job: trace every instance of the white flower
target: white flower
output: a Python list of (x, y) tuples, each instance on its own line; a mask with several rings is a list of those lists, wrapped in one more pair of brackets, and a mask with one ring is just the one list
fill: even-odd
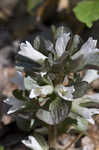
[(25, 108), (24, 103), (24, 102), (13, 97), (14, 98), (8, 98), (5, 100), (3, 101), (9, 105), (13, 105), (12, 106), (7, 113), (7, 114), (11, 114), (23, 108)]
[(38, 87), (37, 82), (29, 76), (28, 76), (24, 78), (24, 81), (25, 89), (30, 90), (33, 88), (34, 88)]
[(82, 80), (82, 81), (86, 81), (86, 82), (90, 83), (95, 80), (99, 78), (99, 76), (98, 71), (93, 69), (89, 69), (86, 73)]
[(28, 140), (22, 140), (22, 143), (28, 147), (29, 148), (33, 150), (43, 150), (39, 143), (38, 142), (35, 138), (36, 137), (30, 136), (28, 136)]
[(39, 96), (43, 96), (44, 97), (52, 93), (53, 91), (53, 86), (49, 85), (44, 85), (46, 86), (42, 86), (34, 87), (31, 91), (29, 97), (29, 98), (33, 99), (31, 98), (35, 98)]
[(75, 91), (74, 86), (68, 87), (66, 87), (62, 85), (58, 85), (56, 88), (56, 91), (60, 97), (64, 99), (64, 100), (71, 101), (73, 100), (73, 95), (71, 94)]
[(11, 78), (9, 78), (9, 80), (17, 85), (19, 89), (24, 90), (25, 90), (24, 81), (24, 77), (21, 72), (17, 71), (15, 74), (15, 76)]
[(95, 53), (99, 52), (99, 49), (96, 48), (97, 40), (93, 40), (93, 39), (94, 38), (90, 37), (85, 44), (83, 44), (80, 50), (71, 57), (73, 61), (74, 60), (78, 58), (83, 55), (85, 58), (86, 56), (87, 58), (88, 54)]
[[(93, 93), (95, 94), (88, 95), (84, 95), (83, 98), (83, 103), (88, 102), (94, 102), (99, 103), (99, 93)], [(82, 104), (82, 101), (81, 102)]]
[(65, 50), (68, 43), (70, 39), (70, 33), (65, 34), (67, 33), (63, 33), (62, 36), (61, 36), (57, 39), (55, 47), (58, 59), (60, 57), (61, 57)]
[(94, 124), (94, 121), (92, 117), (94, 116), (92, 115), (99, 114), (99, 109), (91, 108), (86, 108), (81, 106), (80, 104), (83, 103), (94, 102), (99, 103), (99, 94), (94, 94), (92, 95), (86, 95), (80, 98), (74, 99), (73, 103), (72, 104), (72, 112), (73, 112), (80, 115), (81, 116), (85, 119), (92, 124)]
[(31, 44), (30, 44), (27, 40), (26, 43), (21, 43), (20, 47), (21, 51), (18, 52), (19, 54), (28, 58), (34, 61), (39, 63), (43, 63), (47, 57), (38, 51), (33, 48)]
[(79, 107), (78, 109), (78, 113), (82, 116), (89, 122), (92, 124), (96, 124), (95, 123), (93, 119), (92, 116), (96, 114), (99, 114), (99, 109), (90, 109), (82, 107)]

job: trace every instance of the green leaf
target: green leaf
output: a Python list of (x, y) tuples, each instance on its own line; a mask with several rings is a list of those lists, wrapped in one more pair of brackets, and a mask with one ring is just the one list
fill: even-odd
[[(49, 107), (49, 111), (43, 109), (39, 109), (36, 114), (36, 117), (46, 123), (50, 125), (58, 124), (66, 119), (67, 117), (71, 106), (71, 102), (68, 102), (63, 100), (59, 98), (56, 99), (55, 97), (55, 100), (49, 104), (51, 105), (47, 106)], [(54, 99), (53, 97), (52, 99)]]
[(99, 18), (99, 0), (85, 0), (87, 1), (83, 1), (78, 4), (73, 10), (76, 16), (81, 22), (85, 23), (88, 27), (92, 27), (94, 21), (98, 20)]
[(4, 147), (2, 146), (0, 146), (0, 150), (4, 150)]
[(86, 93), (88, 89), (88, 83), (84, 81), (83, 82), (79, 82), (76, 84), (75, 84), (74, 88), (75, 86), (75, 92), (73, 93), (74, 97), (74, 98), (78, 98), (84, 96)]
[(71, 126), (76, 125), (77, 125), (77, 120), (75, 119), (73, 119), (69, 117), (67, 118), (61, 123), (57, 125), (58, 134), (61, 135), (59, 134), (65, 133), (66, 133), (66, 132)]
[(41, 3), (42, 0), (28, 0), (28, 5), (27, 3), (28, 7), (27, 5), (28, 8), (27, 8), (29, 12), (34, 8)]
[(67, 103), (66, 101), (62, 100), (63, 101), (59, 100), (57, 103), (57, 100), (54, 100), (51, 104), (50, 102), (50, 106), (48, 106), (50, 111), (45, 110), (43, 109), (39, 109), (36, 114), (36, 117), (46, 123), (46, 124), (53, 125), (57, 124), (61, 122), (67, 118), (70, 108), (71, 104), (71, 102), (69, 102)]
[[(76, 113), (74, 112), (72, 112), (74, 113), (70, 112), (69, 117), (73, 120), (75, 121), (72, 121), (72, 122), (71, 126), (72, 124), (75, 128), (77, 130), (81, 132), (82, 131), (86, 131), (88, 128), (88, 120), (85, 119), (85, 118), (78, 115), (76, 111)], [(69, 126), (70, 128), (70, 125)]]
[(80, 131), (86, 131), (88, 128), (88, 121), (80, 117), (77, 117), (77, 124), (76, 129)]
[(41, 70), (41, 66), (37, 64), (33, 63), (35, 62), (30, 63), (28, 62), (23, 62), (21, 59), (20, 62), (19, 61), (16, 65), (16, 70), (22, 72), (26, 72), (28, 74), (32, 74), (34, 70), (35, 71), (40, 71)]
[(36, 114), (36, 117), (46, 123), (50, 125), (54, 125), (54, 123), (50, 112), (43, 109), (39, 109)]
[(26, 91), (22, 91), (22, 90), (17, 89), (13, 91), (13, 96), (14, 94), (15, 98), (19, 99), (21, 101), (27, 101), (27, 97), (29, 96), (29, 92), (25, 90)]
[(21, 129), (23, 131), (30, 131), (34, 128), (33, 127), (35, 120), (34, 119), (30, 120), (29, 117), (28, 119), (26, 115), (26, 119), (24, 115), (23, 118), (20, 114), (20, 116), (17, 116), (16, 119), (16, 123), (20, 130)]
[(67, 102), (61, 99), (57, 99), (55, 100), (50, 104), (49, 109), (51, 112), (52, 117), (54, 124), (57, 124), (63, 121), (67, 118), (70, 108), (70, 103), (65, 103)]
[(48, 146), (44, 138), (42, 138), (44, 137), (38, 134), (34, 134), (34, 136), (42, 148), (42, 150), (48, 150)]
[(35, 49), (39, 51), (45, 55), (48, 56), (49, 53), (53, 53), (54, 54), (55, 53), (54, 48), (54, 47), (53, 43), (49, 40), (47, 39), (49, 38), (46, 38), (41, 35), (42, 36), (36, 36), (34, 39), (33, 45)]
[(26, 106), (25, 112), (30, 113), (31, 116), (32, 114), (32, 118), (33, 116), (34, 118), (36, 113), (40, 107), (39, 103), (37, 99), (35, 99), (25, 102), (25, 106)]

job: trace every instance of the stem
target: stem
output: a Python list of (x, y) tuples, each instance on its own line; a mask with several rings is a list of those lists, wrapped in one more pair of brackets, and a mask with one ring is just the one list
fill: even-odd
[(52, 36), (53, 41), (54, 43), (56, 29), (54, 25), (51, 26)]
[(53, 148), (57, 150), (56, 141), (56, 136), (57, 138), (56, 133), (57, 135), (56, 125), (52, 126), (49, 126), (48, 133), (48, 138), (49, 148)]
[(66, 146), (64, 150), (68, 150), (72, 145), (73, 144), (75, 143), (83, 136), (84, 132), (81, 132), (78, 136), (78, 137), (71, 141), (71, 142), (67, 147)]

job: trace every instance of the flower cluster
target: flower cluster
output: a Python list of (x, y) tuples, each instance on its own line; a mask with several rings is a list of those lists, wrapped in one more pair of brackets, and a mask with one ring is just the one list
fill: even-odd
[[(19, 89), (15, 90), (12, 97), (5, 100), (6, 103), (12, 106), (8, 112), (8, 115), (15, 112), (19, 113), (18, 112), (22, 113), (22, 109), (24, 112), (28, 112), (28, 116), (30, 113), (30, 120), (37, 118), (49, 125), (60, 124), (68, 118), (76, 120), (76, 124), (74, 126), (80, 130), (87, 129), (88, 122), (94, 124), (93, 114), (99, 114), (99, 109), (93, 108), (88, 108), (87, 105), (83, 106), (80, 104), (85, 104), (91, 102), (99, 103), (99, 93), (90, 95), (87, 94), (89, 84), (90, 84), (95, 80), (99, 78), (98, 71), (93, 69), (93, 66), (98, 66), (99, 64), (98, 59), (99, 61), (99, 49), (96, 48), (97, 40), (92, 40), (94, 39), (90, 37), (81, 47), (81, 41), (78, 35), (73, 36), (72, 34), (67, 32), (64, 27), (59, 27), (56, 31), (54, 37), (54, 41), (48, 41), (50, 40), (39, 36), (35, 37), (34, 41), (31, 45), (28, 41), (20, 44), (20, 50), (18, 53), (19, 58), (16, 65), (16, 73), (14, 78), (8, 79), (13, 83), (17, 84), (18, 88)], [(28, 140), (22, 142), (30, 148), (34, 149), (35, 143), (37, 146), (36, 150), (42, 149), (34, 137), (30, 136)], [(84, 76), (80, 76), (79, 71), (83, 71), (86, 67), (87, 65), (88, 70), (86, 70)], [(26, 76), (23, 76), (22, 72), (25, 72)], [(64, 79), (66, 79), (65, 84)]]

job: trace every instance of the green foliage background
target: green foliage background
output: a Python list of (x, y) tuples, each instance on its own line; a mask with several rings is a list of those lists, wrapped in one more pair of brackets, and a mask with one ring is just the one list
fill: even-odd
[(94, 21), (98, 20), (99, 18), (99, 0), (85, 0), (79, 3), (78, 4), (73, 10), (76, 16), (81, 22), (85, 23), (88, 27), (92, 27)]

